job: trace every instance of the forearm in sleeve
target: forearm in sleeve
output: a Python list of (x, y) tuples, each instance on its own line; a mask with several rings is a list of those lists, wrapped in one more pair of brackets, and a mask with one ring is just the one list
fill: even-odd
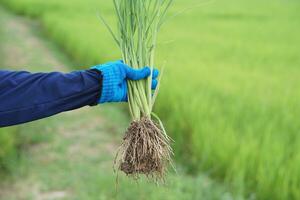
[(89, 105), (96, 105), (100, 97), (102, 81), (101, 78), (101, 74), (95, 70), (88, 70), (84, 71), (77, 71), (69, 73), (51, 72), (53, 73), (36, 73), (9, 71), (0, 71), (0, 127), (10, 126), (48, 117), (62, 112), (72, 110)]

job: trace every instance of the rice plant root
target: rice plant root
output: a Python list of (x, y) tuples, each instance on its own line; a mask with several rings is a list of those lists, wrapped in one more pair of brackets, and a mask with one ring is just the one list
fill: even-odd
[(153, 121), (148, 117), (144, 117), (139, 120), (133, 121), (127, 130), (123, 139), (123, 142), (118, 152), (115, 162), (117, 168), (122, 171), (127, 175), (132, 176), (138, 179), (140, 174), (144, 174), (148, 177), (153, 178), (157, 180), (163, 180), (167, 171), (167, 167), (171, 162), (172, 150), (170, 146), (170, 138), (164, 133), (163, 128)]

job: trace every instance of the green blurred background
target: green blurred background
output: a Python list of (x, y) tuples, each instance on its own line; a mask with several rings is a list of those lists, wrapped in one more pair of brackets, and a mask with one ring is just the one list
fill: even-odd
[[(94, 119), (93, 116), (101, 115), (108, 121), (114, 120), (113, 126), (100, 125), (90, 130), (95, 136), (101, 131), (112, 142), (120, 141), (129, 119), (124, 108), (114, 105), (106, 106), (100, 111), (89, 110), (79, 117), (70, 114), (11, 129), (0, 129), (0, 164), (5, 175), (9, 170), (14, 179), (5, 182), (18, 184), (19, 179), (28, 174), (28, 168), (35, 166), (32, 170), (33, 182), (39, 180), (43, 191), (64, 190), (71, 191), (61, 198), (66, 199), (273, 199), (300, 199), (300, 102), (300, 0), (176, 0), (169, 13), (170, 19), (160, 33), (156, 65), (160, 66), (167, 62), (161, 90), (155, 109), (165, 122), (168, 132), (174, 140), (175, 156), (178, 174), (171, 173), (167, 186), (157, 187), (143, 179), (138, 186), (124, 176), (119, 184), (119, 191), (115, 192), (114, 177), (110, 162), (99, 172), (98, 164), (104, 162), (102, 158), (86, 162), (84, 154), (76, 163), (66, 162), (65, 157), (60, 158), (53, 167), (41, 168), (41, 164), (28, 160), (32, 152), (20, 147), (53, 142), (58, 125), (86, 130), (80, 126), (84, 117), (86, 121)], [(2, 25), (13, 16), (6, 10), (35, 21), (33, 32), (42, 32), (35, 36), (46, 40), (49, 47), (56, 57), (66, 56), (64, 63), (70, 67), (79, 66), (89, 66), (120, 58), (120, 52), (104, 26), (99, 21), (96, 14), (100, 12), (111, 24), (116, 24), (112, 1), (96, 0), (74, 0), (70, 1), (52, 0), (0, 0), (2, 7)], [(63, 149), (70, 144), (60, 140), (57, 151), (66, 156)], [(86, 140), (88, 147), (98, 142), (89, 136)], [(51, 179), (54, 173), (60, 175), (45, 184), (44, 179)], [(54, 127), (44, 131), (44, 123)], [(37, 199), (37, 196), (29, 196), (24, 199)], [(25, 168), (14, 167), (18, 162)], [(45, 69), (29, 68), (35, 70), (51, 70), (51, 68)], [(66, 125), (61, 125), (61, 120), (66, 120)], [(107, 144), (100, 140), (98, 146)], [(114, 137), (108, 136), (111, 132), (115, 132)], [(112, 161), (112, 155), (105, 160)], [(41, 137), (41, 132), (49, 133), (51, 137), (44, 133)], [(96, 154), (101, 154), (101, 146)], [(42, 59), (38, 55), (34, 59)], [(68, 175), (68, 170), (74, 172)]]

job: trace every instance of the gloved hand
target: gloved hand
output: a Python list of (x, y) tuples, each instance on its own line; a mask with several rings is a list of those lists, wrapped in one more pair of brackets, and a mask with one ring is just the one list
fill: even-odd
[[(91, 68), (100, 71), (103, 77), (102, 87), (102, 91), (99, 103), (100, 104), (108, 102), (125, 102), (128, 100), (127, 93), (127, 80), (139, 80), (144, 79), (150, 76), (151, 71), (149, 67), (145, 67), (141, 69), (137, 70), (130, 67), (123, 63), (123, 61), (115, 61), (95, 66)], [(152, 76), (152, 90), (156, 89), (158, 83), (157, 79), (159, 72), (156, 68), (155, 70), (154, 68)]]

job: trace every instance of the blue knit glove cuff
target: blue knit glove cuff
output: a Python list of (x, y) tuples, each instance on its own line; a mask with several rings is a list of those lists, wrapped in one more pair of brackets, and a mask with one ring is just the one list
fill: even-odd
[(108, 102), (120, 102), (126, 100), (127, 95), (126, 97), (127, 88), (125, 84), (125, 88), (119, 88), (120, 86), (120, 81), (123, 80), (121, 71), (118, 69), (120, 68), (112, 67), (110, 62), (109, 64), (98, 65), (91, 68), (91, 69), (95, 69), (101, 72), (102, 76), (102, 90), (101, 95), (99, 100), (99, 104), (102, 104)]

